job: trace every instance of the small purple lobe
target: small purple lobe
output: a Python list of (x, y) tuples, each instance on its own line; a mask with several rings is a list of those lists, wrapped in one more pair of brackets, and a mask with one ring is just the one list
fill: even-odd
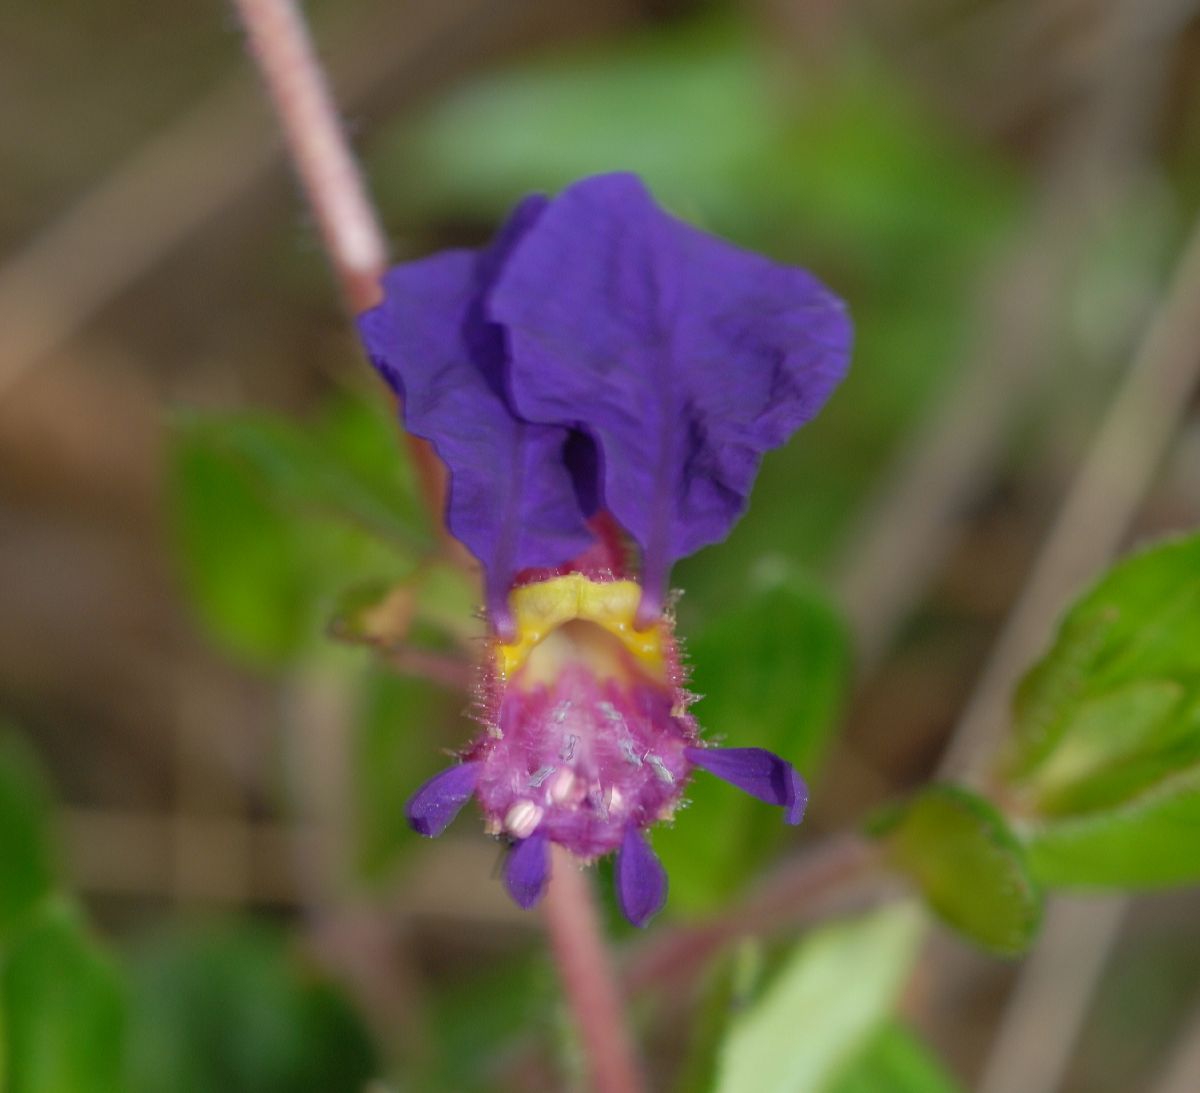
[(616, 856), (614, 875), (617, 900), (623, 916), (636, 927), (644, 928), (650, 920), (664, 905), (667, 899), (668, 879), (665, 870), (638, 828), (631, 825), (626, 830), (623, 842)]
[(579, 181), (550, 203), (510, 257), (489, 295), (489, 313), (508, 331), (511, 395), (517, 412), (527, 420), (583, 428), (597, 442), (603, 503), (642, 547), (646, 596), (660, 603), (672, 561), (725, 537), (745, 509), (762, 453), (781, 444), (818, 412), (847, 370), (852, 332), (844, 305), (809, 273), (756, 256), (691, 227), (661, 210), (636, 175), (611, 173)]
[(454, 819), (475, 792), (481, 765), (473, 761), (456, 765), (437, 774), (423, 784), (409, 800), (406, 806), (406, 816), (411, 827), (417, 832), (428, 837), (435, 837), (441, 834)]
[(685, 756), (690, 762), (761, 800), (786, 808), (785, 818), (789, 824), (800, 824), (807, 802), (807, 788), (801, 776), (791, 764), (768, 750), (760, 748), (708, 748), (690, 747), (685, 750)]
[(529, 837), (516, 843), (509, 852), (504, 869), (504, 883), (510, 895), (519, 906), (527, 910), (537, 904), (544, 892), (549, 873), (549, 851), (548, 841), (544, 833), (536, 832)]

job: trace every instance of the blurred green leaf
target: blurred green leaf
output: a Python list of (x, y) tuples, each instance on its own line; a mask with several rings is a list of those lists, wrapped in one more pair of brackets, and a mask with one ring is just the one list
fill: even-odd
[(36, 759), (14, 731), (0, 725), (0, 937), (7, 935), (50, 890), (53, 884), (55, 852), (49, 832), (52, 810), (52, 801)]
[(945, 1071), (938, 1060), (918, 1038), (901, 1025), (890, 1022), (883, 1025), (870, 1040), (863, 1051), (829, 1087), (826, 1093), (956, 1093), (961, 1088)]
[(1047, 886), (1101, 886), (1131, 888), (1147, 888), (1194, 883), (1200, 879), (1200, 854), (1197, 849), (1197, 833), (1200, 829), (1200, 768), (1193, 767), (1185, 774), (1165, 782), (1123, 804), (1085, 815), (1032, 824), (1023, 832), (1031, 868), (1039, 880)]
[(1051, 651), (1027, 674), (1016, 695), (1013, 739), (1004, 764), (1004, 774), (1012, 784), (1049, 796), (1060, 796), (1066, 787), (1104, 775), (1149, 754), (1173, 752), (1183, 763), (1200, 758), (1200, 594), (1200, 535), (1172, 540), (1141, 552), (1118, 564), (1066, 614)]
[(1041, 892), (1032, 877), (1022, 847), (999, 812), (986, 800), (956, 786), (932, 785), (880, 821), (876, 827), (892, 864), (913, 879), (932, 909), (949, 924), (989, 950), (1013, 955), (1027, 949), (1040, 923), (1043, 903)]
[(858, 919), (839, 922), (812, 932), (800, 943), (758, 1002), (736, 1019), (722, 1048), (717, 1093), (790, 1093), (823, 1089), (863, 1049), (882, 1020), (889, 1015), (915, 955), (922, 932), (923, 917), (916, 906), (905, 903), (890, 906)]
[(404, 802), (424, 780), (451, 762), (438, 746), (437, 728), (458, 723), (462, 697), (437, 688), (425, 680), (398, 676), (375, 667), (367, 674), (356, 721), (352, 755), (359, 872), (368, 880), (381, 880), (406, 852), (420, 841), (408, 826), (404, 813)]
[(393, 423), (380, 412), (347, 401), (334, 403), (311, 427), (263, 414), (189, 415), (177, 422), (171, 456), (171, 493), (182, 568), (202, 619), (230, 650), (258, 663), (280, 663), (319, 639), (330, 602), (349, 577), (394, 579), (410, 571), (429, 546), (428, 530), (414, 499), (408, 468)]
[(124, 985), (112, 961), (88, 935), (76, 910), (62, 901), (45, 901), (11, 941), (2, 970), (3, 1008), (6, 1037), (6, 1093), (126, 1093), (122, 1072), (125, 1059), (127, 1013)]
[[(779, 575), (753, 588), (739, 606), (711, 618), (686, 642), (692, 667), (691, 684), (703, 697), (693, 709), (708, 736), (730, 746), (761, 746), (784, 755), (808, 777), (813, 776), (836, 724), (848, 681), (849, 657), (846, 630), (830, 605), (812, 586), (796, 578)], [(672, 887), (671, 905), (674, 910), (695, 911), (714, 906), (752, 874), (787, 832), (780, 812), (699, 771), (689, 788), (690, 806), (681, 811), (673, 827), (655, 832), (655, 847), (667, 865)]]
[(1016, 695), (1014, 735), (1000, 770), (1010, 796), (1023, 819), (1020, 830), (1036, 872), (1047, 884), (1152, 885), (1179, 883), (1200, 878), (1200, 859), (1193, 850), (1200, 809), (1200, 535), (1173, 539), (1134, 555), (1118, 564), (1067, 613), (1051, 651), (1025, 678)]
[(479, 961), (446, 980), (446, 987), (432, 998), (430, 1055), (410, 1084), (412, 1089), (444, 1090), (456, 1093), (490, 1093), (509, 1086), (498, 1077), (512, 1056), (514, 1045), (532, 1038), (549, 1046), (559, 1032), (556, 1007), (562, 1002), (558, 980), (540, 951), (502, 960)]
[(140, 954), (136, 962), (129, 1093), (303, 1093), (359, 1093), (376, 1072), (376, 1059), (366, 1031), (348, 1005), (333, 987), (300, 962), (277, 934), (261, 927), (207, 928), (161, 937)]
[(716, 960), (709, 969), (697, 1013), (691, 1024), (690, 1035), (691, 1043), (687, 1059), (676, 1086), (677, 1093), (710, 1093), (716, 1084), (723, 1042), (731, 1024), (742, 1009), (751, 1002), (763, 972), (763, 944), (758, 938), (746, 938)]
[(406, 122), (383, 147), (374, 167), (385, 191), (429, 212), (471, 212), (494, 220), (522, 195), (532, 190), (557, 190), (583, 176), (620, 168), (643, 175), (664, 202), (692, 215), (715, 212), (737, 218), (736, 182), (763, 153), (779, 124), (778, 113), (771, 109), (760, 61), (744, 34), (723, 25), (622, 41), (618, 47), (533, 63), (486, 78), (457, 91), (415, 122)]

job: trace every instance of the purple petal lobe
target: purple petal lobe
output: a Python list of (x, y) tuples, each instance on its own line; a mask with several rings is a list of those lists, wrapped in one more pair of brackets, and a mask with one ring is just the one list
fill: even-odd
[(531, 909), (543, 895), (549, 874), (548, 840), (543, 832), (536, 832), (529, 837), (516, 843), (511, 849), (507, 857), (504, 869), (504, 883), (509, 893), (517, 904), (524, 909)]
[(643, 548), (645, 582), (651, 596), (664, 585), (671, 562), (725, 536), (743, 511), (762, 455), (816, 414), (846, 371), (852, 332), (843, 304), (809, 274), (740, 250), (664, 214), (635, 175), (613, 174), (580, 181), (552, 202), (510, 256), (488, 297), (489, 312), (509, 333), (511, 397), (518, 412), (528, 420), (583, 428), (597, 441), (603, 502)]
[(667, 897), (668, 879), (665, 870), (637, 827), (630, 825), (626, 831), (623, 842), (616, 856), (614, 875), (618, 903), (624, 917), (637, 928), (645, 927), (653, 916), (664, 906)]
[(394, 268), (384, 277), (385, 301), (359, 318), (359, 330), (372, 362), (401, 398), (406, 428), (431, 442), (450, 472), (447, 527), (485, 565), (490, 605), (504, 615), (504, 597), (514, 572), (523, 567), (559, 565), (583, 551), (592, 541), (564, 453), (571, 431), (561, 426), (528, 424), (514, 415), (507, 392), (507, 350), (503, 331), (485, 315), (482, 302), (513, 248), (536, 224), (546, 203), (544, 198), (529, 198), (518, 207), (493, 244), (483, 251), (451, 251)]
[(411, 827), (420, 834), (430, 837), (440, 836), (475, 792), (481, 764), (470, 762), (457, 765), (441, 772), (424, 783), (409, 800), (406, 806), (406, 816)]
[(797, 824), (801, 821), (807, 802), (807, 788), (801, 776), (791, 764), (768, 750), (759, 748), (709, 748), (689, 747), (684, 752), (689, 761), (761, 800), (785, 807), (787, 823)]

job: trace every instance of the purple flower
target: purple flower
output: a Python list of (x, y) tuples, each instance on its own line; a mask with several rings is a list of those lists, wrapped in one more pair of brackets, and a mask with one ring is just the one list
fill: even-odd
[[(385, 301), (359, 321), (372, 360), (401, 397), (407, 428), (431, 442), (449, 470), (448, 527), (482, 563), (492, 637), (483, 667), (482, 735), (464, 752), (465, 762), (425, 784), (409, 803), (409, 820), (421, 834), (438, 834), (472, 794), (479, 801), (491, 830), (514, 841), (505, 883), (523, 907), (537, 901), (546, 880), (549, 840), (588, 860), (617, 850), (619, 901), (630, 920), (642, 926), (665, 900), (666, 880), (642, 833), (673, 814), (696, 765), (801, 818), (806, 794), (791, 764), (760, 749), (709, 749), (700, 743), (664, 598), (672, 562), (725, 536), (744, 510), (762, 453), (780, 444), (818, 411), (846, 371), (851, 330), (843, 305), (809, 274), (740, 250), (664, 214), (635, 176), (615, 173), (580, 181), (552, 200), (532, 196), (519, 205), (493, 243), (481, 251), (452, 251), (394, 268), (384, 279)], [(637, 577), (626, 562), (626, 539), (639, 551)]]

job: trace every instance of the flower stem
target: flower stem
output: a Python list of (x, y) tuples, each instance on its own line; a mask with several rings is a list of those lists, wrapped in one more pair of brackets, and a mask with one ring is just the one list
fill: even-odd
[(624, 1016), (622, 1002), (609, 956), (603, 941), (597, 911), (588, 881), (571, 853), (555, 845), (552, 849), (551, 881), (542, 904), (553, 954), (575, 1024), (595, 1093), (638, 1093), (645, 1087)]
[[(328, 84), (302, 16), (292, 0), (233, 0), (245, 30), (249, 49), (262, 77), (283, 129), (288, 154), (296, 169), (347, 306), (353, 315), (376, 305), (382, 297), (381, 278), (387, 266), (387, 243), (336, 114)], [(427, 507), (437, 526), (442, 523), (445, 471), (427, 442), (405, 434)]]

